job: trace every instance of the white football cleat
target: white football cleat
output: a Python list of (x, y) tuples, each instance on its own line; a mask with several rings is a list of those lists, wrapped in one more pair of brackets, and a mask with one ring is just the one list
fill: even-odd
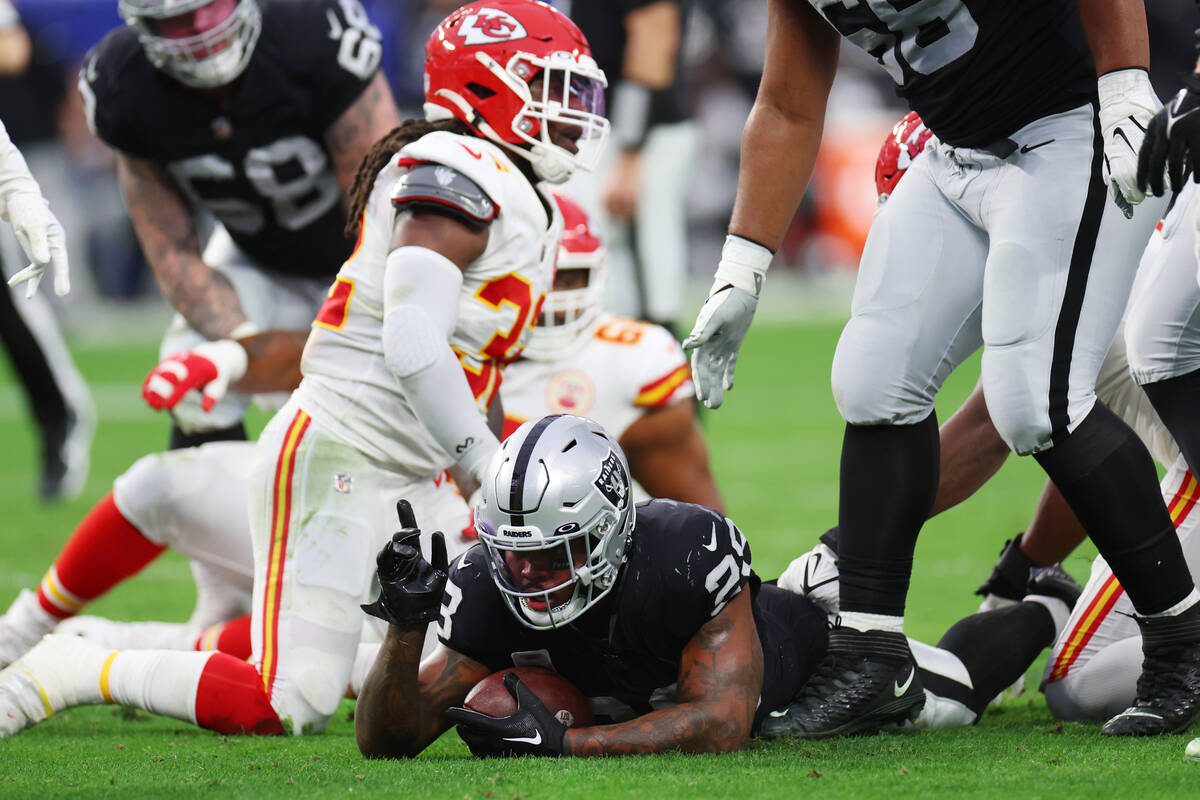
[(59, 620), (46, 612), (39, 604), (35, 593), (23, 588), (7, 611), (0, 619), (0, 668), (8, 666), (27, 652), (46, 634), (53, 630)]
[(0, 673), (0, 738), (14, 735), (64, 709), (77, 706), (104, 702), (100, 691), (99, 678), (105, 660), (110, 652), (76, 637), (64, 637), (51, 634), (46, 636), (31, 650)]
[(828, 546), (823, 541), (811, 550), (792, 561), (777, 581), (778, 586), (794, 593), (803, 595), (828, 614), (835, 615), (839, 612), (839, 575), (837, 554)]

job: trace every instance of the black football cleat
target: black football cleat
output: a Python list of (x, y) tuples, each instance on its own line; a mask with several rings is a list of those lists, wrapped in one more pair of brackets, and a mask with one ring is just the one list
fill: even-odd
[(1035, 565), (1019, 548), (1023, 532), (1012, 539), (1006, 541), (999, 558), (987, 580), (974, 593), (985, 598), (992, 597), (1017, 603), (1025, 593), (1026, 584), (1031, 570)]
[(1082, 587), (1062, 566), (1060, 562), (1047, 567), (1033, 567), (1030, 571), (1029, 577), (1026, 587), (1026, 595), (1040, 595), (1060, 599), (1065, 603), (1069, 610), (1073, 610), (1083, 591)]
[(924, 705), (925, 692), (904, 634), (881, 631), (862, 631), (836, 626), (830, 633), (828, 650), (816, 670), (794, 701), (784, 710), (770, 712), (761, 724), (760, 735), (766, 739), (785, 738), (819, 739), (842, 736), (875, 734), (884, 728), (916, 719)]
[(1137, 694), (1134, 704), (1106, 722), (1100, 732), (1108, 736), (1150, 736), (1179, 733), (1188, 729), (1200, 715), (1200, 603), (1174, 617), (1136, 618), (1141, 630), (1144, 655), (1142, 673), (1137, 682)]

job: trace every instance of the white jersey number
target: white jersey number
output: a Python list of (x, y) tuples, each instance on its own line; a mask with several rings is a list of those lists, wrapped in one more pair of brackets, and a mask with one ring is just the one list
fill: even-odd
[(381, 32), (370, 20), (359, 0), (338, 0), (346, 23), (344, 24), (332, 9), (327, 10), (327, 19), (330, 27), (328, 32), (329, 38), (339, 41), (338, 64), (347, 71), (363, 80), (367, 80), (375, 71), (379, 65), (382, 55)]
[(978, 25), (961, 0), (809, 0), (841, 35), (876, 58), (897, 84), (903, 86), (909, 73), (927, 75), (933, 73), (971, 51), (978, 35)]
[[(293, 231), (303, 229), (335, 206), (339, 198), (339, 187), (324, 150), (313, 140), (303, 136), (288, 136), (264, 147), (251, 149), (243, 159), (242, 172), (261, 198), (270, 203), (277, 223), (286, 230)], [(252, 235), (260, 233), (266, 224), (262, 203), (246, 198), (225, 195), (219, 185), (237, 179), (237, 170), (231, 162), (215, 154), (205, 154), (171, 163), (168, 168), (187, 194), (213, 214), (231, 232)]]

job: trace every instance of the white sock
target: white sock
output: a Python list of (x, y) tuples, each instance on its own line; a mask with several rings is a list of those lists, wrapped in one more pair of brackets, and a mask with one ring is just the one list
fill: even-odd
[(42, 607), (38, 599), (37, 593), (23, 588), (3, 616), (3, 622), (22, 638), (34, 643), (44, 635), (53, 631), (60, 620)]
[(116, 651), (108, 666), (106, 678), (100, 681), (106, 691), (105, 701), (130, 706), (196, 724), (195, 708), (198, 684), (202, 673), (213, 652), (188, 652), (157, 650)]
[(1178, 603), (1163, 611), (1151, 614), (1143, 615), (1148, 618), (1153, 618), (1173, 616), (1177, 616), (1200, 602), (1200, 593), (1194, 587), (1189, 594), (1182, 600)]
[(904, 617), (860, 612), (848, 612), (842, 611), (840, 615), (840, 626), (860, 631), (876, 630), (901, 633), (903, 632)]

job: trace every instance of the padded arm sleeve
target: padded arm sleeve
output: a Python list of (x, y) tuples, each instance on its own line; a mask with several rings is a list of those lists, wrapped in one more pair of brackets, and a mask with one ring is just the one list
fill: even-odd
[(426, 248), (409, 246), (396, 249), (388, 255), (384, 281), (383, 349), (386, 364), (399, 380), (405, 395), (418, 417), (439, 444), (476, 480), (481, 480), (483, 470), (499, 445), (474, 399), (458, 359), (449, 345), (449, 338), (455, 328), (462, 273), (454, 263), (440, 254)]

